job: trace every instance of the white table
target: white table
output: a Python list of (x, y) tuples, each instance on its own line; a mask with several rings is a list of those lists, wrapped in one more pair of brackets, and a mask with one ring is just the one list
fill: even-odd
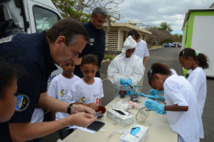
[[(89, 133), (84, 131), (78, 130), (76, 130), (71, 134), (64, 139), (63, 142), (113, 142), (119, 142), (121, 134), (117, 133), (116, 130), (121, 129), (128, 129), (132, 124), (129, 125), (125, 127), (121, 127), (119, 124), (115, 125), (113, 124), (113, 120), (112, 120), (107, 117), (107, 113), (105, 113), (104, 117), (98, 120), (105, 122), (105, 126), (100, 129), (102, 130), (95, 133)], [(150, 111), (147, 119), (146, 122), (141, 124), (149, 127), (149, 133), (147, 138), (144, 142), (177, 142), (178, 136), (178, 135), (171, 130), (168, 124), (167, 120), (166, 115), (162, 115), (158, 114), (155, 112)], [(121, 98), (117, 97), (106, 106), (106, 110), (112, 108), (111, 104), (114, 104), (122, 99), (124, 101), (129, 101), (131, 97), (127, 96), (125, 98)], [(129, 111), (134, 114), (136, 114), (138, 110), (134, 109), (130, 109)], [(146, 98), (140, 96), (139, 100), (144, 103), (144, 102)], [(135, 123), (139, 124), (141, 123), (138, 123), (135, 119)]]

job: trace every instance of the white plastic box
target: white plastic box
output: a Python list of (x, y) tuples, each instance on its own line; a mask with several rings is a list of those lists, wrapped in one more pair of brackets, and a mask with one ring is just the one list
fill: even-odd
[[(126, 111), (118, 109), (114, 110), (116, 109), (108, 109), (107, 112), (107, 117), (108, 117), (114, 121), (122, 126), (126, 126), (130, 124), (133, 124), (134, 122), (134, 115)], [(118, 111), (123, 113), (121, 114), (122, 113), (117, 113), (119, 112)]]
[[(148, 134), (149, 128), (145, 126), (136, 124), (133, 124), (128, 131), (123, 134), (120, 138), (120, 142), (144, 142), (148, 136)], [(130, 133), (133, 127), (134, 129), (135, 127), (139, 127), (140, 129), (136, 135), (135, 136)]]

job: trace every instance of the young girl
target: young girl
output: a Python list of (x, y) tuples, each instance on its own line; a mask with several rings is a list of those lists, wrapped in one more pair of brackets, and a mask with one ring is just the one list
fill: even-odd
[(179, 137), (178, 138), (178, 142), (199, 142), (201, 137), (202, 139), (204, 136), (202, 122), (199, 112), (199, 108), (194, 90), (190, 83), (183, 77), (176, 74), (172, 74), (169, 67), (167, 65), (160, 63), (154, 63), (148, 73), (148, 77), (149, 83), (151, 87), (160, 91), (164, 91), (165, 102), (165, 106), (154, 101), (150, 100), (146, 100), (144, 104), (147, 108), (160, 114), (164, 114), (165, 111), (167, 111), (167, 116), (168, 122), (171, 128), (174, 132), (178, 133)]
[(0, 58), (0, 123), (3, 122), (10, 120), (11, 117), (15, 111), (16, 103), (16, 99), (15, 94), (17, 90), (17, 78), (15, 70), (13, 66), (6, 61), (4, 59)]
[(200, 111), (200, 115), (202, 116), (206, 98), (207, 90), (206, 80), (206, 76), (203, 70), (204, 69), (208, 68), (209, 66), (207, 62), (207, 58), (204, 54), (195, 52), (195, 50), (190, 48), (184, 48), (179, 54), (179, 60), (183, 67), (188, 70), (192, 70), (188, 77), (188, 80), (195, 90), (199, 106)]
[(96, 77), (95, 76), (98, 69), (98, 60), (96, 56), (97, 55), (90, 54), (88, 54), (84, 56), (81, 63), (80, 68), (84, 76), (84, 77), (77, 81), (76, 81), (72, 87), (72, 93), (75, 97), (76, 103), (80, 103), (86, 106), (90, 107), (95, 110), (97, 109), (99, 108), (97, 107), (102, 105), (101, 98), (104, 97), (103, 90), (103, 86), (102, 81), (100, 78)]

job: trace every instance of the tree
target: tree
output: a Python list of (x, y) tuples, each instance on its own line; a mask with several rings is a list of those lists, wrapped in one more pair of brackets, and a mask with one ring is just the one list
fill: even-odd
[(160, 28), (158, 27), (153, 26), (155, 27), (147, 27), (146, 31), (147, 30), (151, 32), (152, 32), (152, 34), (147, 36), (146, 39), (148, 46), (149, 47), (150, 47), (154, 45), (158, 46), (162, 44), (162, 43), (167, 41), (168, 42), (172, 42), (172, 35), (170, 34), (171, 33), (165, 30), (160, 30)]
[(172, 38), (174, 42), (182, 42), (182, 35), (175, 34), (171, 36), (173, 37)]
[(120, 15), (118, 9), (118, 5), (124, 1), (122, 0), (52, 0), (56, 7), (58, 7), (64, 18), (69, 16), (74, 18), (79, 21), (83, 23), (88, 22), (90, 19), (90, 15), (92, 11), (95, 7), (101, 7), (105, 8), (108, 12), (108, 19), (112, 17), (117, 20), (121, 19), (120, 18)]
[(162, 30), (164, 30), (170, 32), (172, 31), (171, 27), (168, 23), (167, 25), (167, 22), (162, 22), (160, 25), (159, 29)]

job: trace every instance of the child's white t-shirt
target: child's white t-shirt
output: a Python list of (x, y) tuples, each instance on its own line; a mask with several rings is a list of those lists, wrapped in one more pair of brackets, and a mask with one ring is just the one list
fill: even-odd
[(180, 106), (188, 106), (188, 111), (167, 111), (167, 116), (168, 122), (172, 130), (179, 134), (185, 141), (193, 141), (196, 139), (203, 138), (204, 136), (202, 120), (200, 115), (198, 103), (196, 98), (195, 91), (191, 85), (183, 76), (179, 76), (175, 74), (166, 79), (164, 83), (164, 93), (165, 101), (166, 105), (174, 105), (176, 104)]
[(90, 84), (90, 85), (84, 82), (83, 79), (81, 79), (75, 82), (75, 83), (72, 87), (72, 96), (69, 95), (68, 98), (69, 96), (68, 100), (73, 99), (70, 97), (75, 96), (75, 102), (86, 104), (95, 103), (100, 103), (98, 102), (103, 96), (104, 98), (103, 87), (102, 80), (100, 78), (96, 77), (94, 77), (94, 81), (95, 80), (93, 84)]
[(201, 116), (202, 116), (205, 103), (207, 91), (206, 76), (202, 68), (200, 67), (195, 68), (197, 69), (191, 70), (193, 71), (189, 74), (188, 79), (188, 80), (195, 90), (199, 106), (200, 110), (200, 112)]
[(137, 46), (135, 50), (136, 50), (135, 53), (135, 55), (139, 56), (143, 61), (144, 57), (148, 57), (149, 56), (149, 52), (147, 47), (147, 43), (143, 40), (139, 40), (141, 41), (137, 43)]
[[(53, 97), (59, 100), (60, 101), (65, 102), (69, 102), (66, 99), (68, 94), (71, 94), (71, 89), (75, 82), (79, 81), (77, 80), (82, 80), (77, 76), (75, 75), (71, 78), (67, 78), (65, 77), (61, 74), (57, 75), (51, 82), (48, 90), (48, 95)], [(57, 120), (67, 117), (69, 114), (66, 113), (56, 112), (56, 120)], [(74, 101), (75, 100), (70, 100), (69, 103), (73, 103)]]

